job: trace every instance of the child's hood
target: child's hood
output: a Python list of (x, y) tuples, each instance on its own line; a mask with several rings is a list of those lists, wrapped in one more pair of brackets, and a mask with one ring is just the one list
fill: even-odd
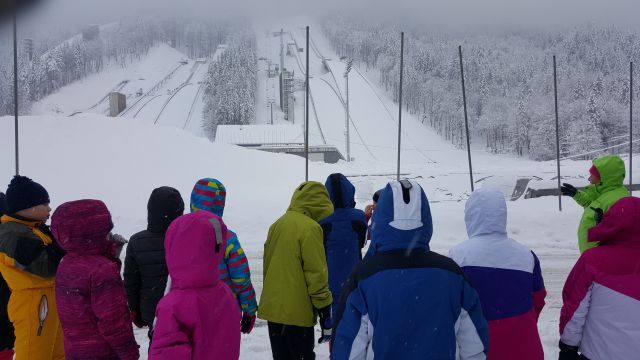
[(106, 254), (110, 248), (110, 242), (107, 237), (113, 227), (111, 215), (103, 202), (98, 200), (78, 200), (65, 203), (59, 206), (53, 214), (51, 220), (51, 231), (61, 247), (69, 253), (93, 255), (100, 254)]
[(171, 223), (165, 237), (166, 262), (171, 278), (171, 288), (196, 288), (214, 285), (219, 281), (218, 266), (222, 261), (227, 241), (227, 228), (221, 218), (207, 211), (198, 211), (179, 217)]

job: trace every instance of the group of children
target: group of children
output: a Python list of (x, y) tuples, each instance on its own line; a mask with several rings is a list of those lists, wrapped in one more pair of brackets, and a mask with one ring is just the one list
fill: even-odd
[[(374, 194), (374, 203), (364, 212), (355, 208), (355, 188), (343, 174), (331, 174), (323, 184), (309, 180), (296, 188), (287, 211), (269, 229), (263, 255), (263, 286), (259, 308), (251, 281), (248, 262), (236, 234), (222, 221), (227, 190), (219, 180), (207, 178), (197, 181), (191, 194), (189, 214), (183, 215), (185, 205), (178, 191), (170, 187), (155, 188), (148, 201), (148, 228), (132, 236), (125, 251), (124, 282), (120, 276), (120, 252), (127, 240), (111, 232), (114, 223), (105, 204), (97, 200), (80, 200), (61, 204), (52, 215), (50, 230), (45, 224), (49, 217), (49, 196), (44, 187), (26, 177), (15, 176), (1, 202), (4, 214), (0, 219), (0, 271), (11, 292), (7, 316), (0, 312), (0, 350), (15, 348), (15, 359), (137, 359), (140, 352), (131, 328), (149, 326), (149, 359), (239, 359), (241, 333), (251, 333), (256, 316), (267, 321), (273, 359), (315, 359), (315, 324), (319, 321), (322, 332), (318, 343), (329, 342), (332, 359), (544, 359), (537, 323), (547, 296), (537, 255), (507, 235), (507, 205), (501, 192), (485, 188), (473, 192), (466, 203), (465, 217), (468, 239), (450, 250), (448, 258), (429, 250), (433, 232), (432, 215), (424, 190), (413, 180), (392, 181)], [(623, 185), (625, 167), (619, 156), (609, 156), (594, 160), (589, 185), (584, 191), (565, 183), (561, 190), (585, 208), (578, 235), (582, 254), (565, 283), (560, 321), (560, 360), (587, 359), (629, 359), (640, 353), (640, 223), (640, 199), (629, 196)], [(361, 256), (368, 239), (370, 243), (366, 256)], [(9, 294), (0, 282), (0, 296)]]
[[(113, 225), (111, 215), (104, 203), (98, 200), (79, 200), (61, 204), (52, 215), (50, 228), (45, 225), (50, 213), (48, 192), (41, 185), (24, 176), (15, 176), (0, 201), (3, 206), (0, 225), (0, 272), (8, 285), (1, 288), (4, 300), (0, 316), (2, 336), (0, 359), (23, 359), (138, 359), (140, 351), (133, 334), (132, 323), (138, 327), (148, 326), (150, 342), (149, 358), (174, 359), (239, 358), (240, 333), (251, 333), (255, 321), (257, 308), (256, 295), (250, 280), (249, 264), (235, 233), (228, 229), (221, 218), (225, 207), (226, 189), (222, 183), (214, 179), (201, 179), (195, 184), (191, 197), (190, 214), (183, 216), (184, 203), (178, 191), (170, 186), (154, 189), (148, 200), (148, 228), (132, 236), (126, 251), (123, 281), (120, 275), (121, 266), (120, 253), (127, 242), (122, 236), (112, 233)], [(238, 334), (230, 331), (235, 326)]]

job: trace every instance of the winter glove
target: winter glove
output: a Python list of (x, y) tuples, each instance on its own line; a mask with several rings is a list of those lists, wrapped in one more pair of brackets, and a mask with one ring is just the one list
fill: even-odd
[(370, 218), (372, 215), (373, 210), (375, 207), (375, 205), (374, 204), (370, 204), (365, 207), (365, 215)]
[(123, 248), (125, 244), (129, 243), (128, 242), (124, 237), (118, 234), (112, 233), (111, 232), (108, 236), (108, 240), (111, 241), (111, 254), (115, 259), (119, 259)]
[(256, 315), (243, 312), (241, 323), (241, 332), (244, 334), (250, 334), (254, 326), (256, 318)]
[(597, 226), (597, 224), (599, 224), (602, 220), (604, 215), (604, 211), (603, 210), (599, 208), (595, 208), (591, 207), (591, 208), (594, 212), (594, 218)]
[(134, 325), (138, 328), (143, 328), (143, 327), (148, 325), (141, 317), (141, 315), (136, 311), (131, 311), (131, 318)]
[(579, 347), (575, 346), (571, 346), (564, 344), (561, 340), (559, 343), (560, 352), (559, 355), (559, 360), (578, 360), (582, 359), (578, 352)]
[(562, 195), (573, 197), (577, 194), (578, 190), (577, 188), (576, 188), (572, 185), (567, 183), (563, 183), (560, 190)]
[(332, 336), (332, 328), (331, 307), (329, 306), (318, 310), (319, 317), (319, 321), (322, 332), (322, 334), (318, 342), (320, 344), (330, 341)]
[(56, 268), (62, 259), (66, 254), (65, 250), (60, 247), (57, 242), (53, 241), (55, 242), (52, 243), (46, 247), (46, 251), (50, 258), (52, 262), (56, 264)]

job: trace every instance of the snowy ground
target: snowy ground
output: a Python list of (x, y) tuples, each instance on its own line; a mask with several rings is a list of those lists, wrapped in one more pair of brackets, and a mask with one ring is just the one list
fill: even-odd
[[(228, 187), (228, 205), (225, 215), (226, 222), (237, 232), (249, 258), (255, 287), (259, 294), (262, 287), (262, 248), (269, 225), (285, 211), (293, 189), (304, 179), (304, 161), (299, 157), (248, 150), (229, 145), (215, 144), (182, 130), (93, 115), (82, 114), (74, 117), (22, 117), (21, 172), (44, 184), (51, 194), (54, 208), (63, 202), (81, 198), (102, 198), (113, 213), (117, 232), (128, 236), (145, 227), (147, 198), (153, 188), (168, 184), (179, 189), (187, 202), (192, 184), (200, 177), (211, 176), (221, 179)], [(511, 235), (536, 251), (540, 257), (549, 295), (540, 323), (540, 329), (549, 359), (554, 358), (562, 283), (578, 255), (575, 235), (581, 208), (569, 201), (565, 201), (565, 211), (558, 214), (556, 197), (509, 202), (509, 231)], [(431, 203), (434, 222), (434, 236), (431, 243), (434, 250), (443, 253), (466, 237), (463, 217), (464, 201), (449, 200)], [(438, 197), (437, 187), (461, 196), (466, 192), (465, 173), (429, 178), (425, 175), (430, 170), (415, 168), (416, 181), (422, 184), (429, 197)], [(258, 320), (255, 332), (242, 338), (242, 359), (269, 358), (269, 346), (265, 323)], [(373, 192), (394, 176), (360, 176), (351, 178), (357, 187), (358, 207), (363, 208)], [(356, 174), (360, 169), (355, 164), (340, 163), (335, 165), (310, 163), (310, 179), (323, 181), (330, 172), (341, 171), (346, 174)], [(0, 141), (0, 152), (6, 154), (0, 170), (0, 188), (5, 188), (13, 170), (12, 162), (13, 142), (4, 136)], [(13, 118), (3, 116), (0, 120), (0, 133), (13, 134)], [(146, 347), (146, 331), (136, 330), (137, 338), (142, 347)], [(327, 347), (319, 346), (319, 359), (327, 359)], [(387, 170), (382, 164), (378, 170)]]
[[(255, 289), (260, 294), (262, 287), (262, 250), (269, 225), (286, 210), (293, 190), (304, 178), (304, 159), (292, 155), (274, 154), (210, 142), (199, 135), (199, 114), (193, 114), (186, 131), (182, 130), (191, 110), (199, 107), (198, 83), (206, 71), (206, 64), (178, 65), (183, 54), (163, 45), (155, 48), (138, 63), (123, 69), (114, 67), (64, 88), (35, 105), (34, 113), (42, 116), (21, 117), (21, 173), (41, 182), (51, 193), (53, 209), (63, 202), (83, 198), (103, 199), (112, 211), (117, 232), (128, 236), (146, 227), (146, 201), (153, 188), (163, 185), (176, 186), (187, 202), (194, 182), (201, 177), (217, 177), (227, 186), (228, 194), (225, 222), (238, 234), (249, 259)], [(310, 179), (323, 182), (331, 172), (343, 172), (356, 186), (357, 207), (363, 208), (376, 190), (396, 177), (397, 109), (392, 102), (366, 75), (354, 70), (349, 77), (353, 162), (333, 164), (310, 163)], [(403, 114), (402, 175), (419, 181), (430, 199), (434, 221), (433, 250), (446, 254), (449, 248), (466, 238), (463, 210), (469, 191), (469, 178), (465, 152), (455, 148), (407, 114)], [(578, 255), (576, 233), (581, 209), (569, 199), (564, 199), (564, 212), (558, 213), (557, 198), (509, 201), (509, 235), (535, 250), (540, 257), (549, 295), (539, 325), (548, 359), (557, 358), (558, 321), (563, 281)], [(315, 111), (310, 111), (311, 142), (316, 144), (326, 142), (344, 150), (344, 111), (341, 100), (344, 93), (343, 65), (314, 25), (310, 81)], [(495, 156), (476, 149), (473, 153), (476, 187), (488, 186), (500, 188), (509, 200), (518, 177), (532, 178), (530, 187), (555, 187), (555, 162), (535, 162), (507, 156)], [(122, 90), (131, 95), (141, 87), (145, 93), (170, 74), (158, 89), (120, 118), (103, 117), (101, 105), (88, 109), (122, 81), (129, 80)], [(257, 32), (259, 56), (279, 64), (280, 38), (272, 35), (284, 27), (286, 42), (303, 47), (303, 32), (293, 19), (288, 26), (274, 23)], [(270, 359), (270, 349), (265, 322), (259, 320), (253, 333), (242, 337), (241, 359)], [(256, 108), (257, 123), (270, 123), (269, 99), (278, 101), (277, 87), (266, 77), (265, 60), (261, 60)], [(0, 153), (4, 154), (0, 169), (0, 189), (5, 189), (13, 171), (13, 139), (9, 135), (0, 137)], [(563, 180), (585, 186), (589, 162), (565, 160), (562, 164)], [(294, 70), (298, 79), (303, 77), (304, 52), (285, 57), (285, 67)], [(0, 134), (13, 134), (13, 118), (4, 117), (0, 119)], [(146, 358), (146, 330), (136, 330), (142, 358)], [(328, 347), (318, 346), (318, 359), (328, 359)], [(302, 119), (302, 105), (296, 105), (296, 124)], [(168, 104), (168, 91), (182, 87)], [(276, 111), (275, 123), (285, 123), (281, 112)], [(303, 92), (297, 92), (295, 104), (302, 104)], [(79, 110), (84, 110), (71, 118), (66, 116)], [(166, 102), (165, 115), (158, 112)]]

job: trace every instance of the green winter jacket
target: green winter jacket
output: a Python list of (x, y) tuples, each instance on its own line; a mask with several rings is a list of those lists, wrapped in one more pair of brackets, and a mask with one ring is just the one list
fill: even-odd
[(258, 317), (271, 322), (302, 327), (313, 327), (316, 322), (316, 309), (321, 309), (330, 305), (333, 300), (328, 285), (328, 273), (323, 242), (323, 231), (318, 221), (332, 214), (334, 209), (325, 186), (317, 182), (305, 182), (298, 187), (293, 195), (287, 212), (270, 227), (264, 247), (263, 270), (263, 288), (258, 309)]
[(595, 213), (591, 208), (600, 208), (605, 212), (621, 198), (631, 196), (623, 184), (625, 176), (625, 165), (621, 158), (615, 155), (610, 155), (593, 160), (593, 164), (599, 172), (601, 179), (601, 183), (587, 186), (583, 191), (579, 191), (574, 197), (575, 201), (584, 208), (578, 231), (579, 248), (581, 253), (599, 244), (596, 242), (587, 242), (587, 233), (590, 228), (596, 225), (595, 220)]

